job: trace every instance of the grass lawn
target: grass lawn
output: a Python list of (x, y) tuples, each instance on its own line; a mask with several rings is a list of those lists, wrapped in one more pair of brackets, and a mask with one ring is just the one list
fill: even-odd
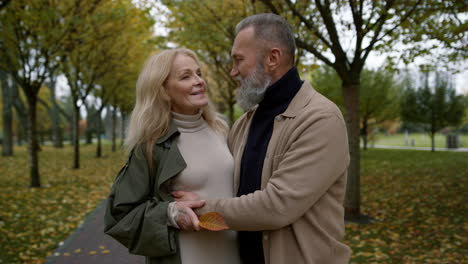
[(375, 223), (367, 225), (348, 224), (346, 232), (346, 243), (352, 246), (353, 252), (352, 263), (451, 263), (467, 263), (468, 245), (468, 198), (467, 194), (468, 178), (468, 153), (438, 152), (402, 150), (389, 150), (372, 149), (362, 152), (361, 167), (362, 171), (361, 184), (362, 212), (377, 219)]
[[(381, 133), (375, 135), (374, 144), (378, 145), (397, 146), (405, 146), (405, 135), (403, 134), (386, 135)], [(408, 145), (410, 145), (412, 139), (414, 142), (414, 147), (431, 147), (431, 139), (429, 134), (423, 133), (408, 133)], [(435, 148), (446, 148), (446, 136), (439, 133), (435, 135)], [(464, 134), (465, 135), (459, 135), (459, 147), (468, 148), (468, 135)]]
[[(465, 263), (468, 251), (468, 224), (466, 220), (468, 216), (466, 189), (468, 178), (468, 153), (463, 153), (412, 151), (370, 149), (362, 153), (362, 212), (376, 218), (376, 223), (367, 225), (347, 224), (346, 243), (353, 248), (352, 263)], [(82, 146), (81, 170), (70, 170), (72, 162), (72, 150), (70, 146), (60, 151), (46, 146), (40, 154), (40, 170), (44, 187), (40, 189), (30, 189), (26, 150), (22, 148), (15, 148), (16, 156), (11, 158), (0, 157), (0, 263), (42, 263), (49, 254), (66, 238), (109, 192), (112, 181), (125, 159), (124, 152), (110, 153), (110, 146), (104, 146), (105, 157), (100, 159), (94, 158), (95, 146)]]

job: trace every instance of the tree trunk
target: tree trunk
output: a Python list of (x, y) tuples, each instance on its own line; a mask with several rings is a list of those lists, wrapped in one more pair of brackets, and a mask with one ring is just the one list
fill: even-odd
[(436, 125), (435, 109), (436, 109), (433, 105), (431, 113), (431, 125), (430, 129), (431, 143), (431, 151), (434, 152), (435, 152), (435, 142), (434, 138), (436, 130)]
[(361, 135), (363, 140), (363, 150), (367, 150), (368, 139), (367, 126), (367, 120), (364, 118), (363, 118), (361, 131)]
[(27, 121), (24, 123), (18, 122), (16, 128), (17, 126), (17, 137), (16, 142), (17, 146), (22, 146), (24, 138), (25, 130), (24, 132), (23, 124), (25, 124), (26, 125), (28, 121)]
[(431, 151), (434, 152), (435, 152), (435, 131), (433, 130), (432, 129), (430, 134), (431, 140)]
[(33, 95), (29, 94), (27, 97), (28, 105), (28, 119), (27, 126), (28, 144), (28, 148), (30, 168), (30, 174), (31, 178), (30, 187), (41, 187), (39, 171), (38, 158), (38, 147), (36, 125), (36, 114), (37, 98), (37, 94)]
[(79, 155), (80, 155), (79, 150), (80, 152), (79, 145), (79, 121), (80, 117), (79, 108), (76, 104), (74, 107), (73, 120), (73, 129), (72, 138), (74, 150), (74, 156), (73, 169), (78, 169), (80, 168), (80, 164)]
[(86, 124), (85, 141), (87, 145), (92, 144), (93, 130), (94, 123), (93, 120), (93, 114), (94, 114), (90, 109), (90, 107), (86, 107), (87, 113), (86, 122), (87, 120)]
[(8, 75), (4, 72), (0, 70), (1, 91), (2, 97), (2, 117), (3, 123), (2, 156), (13, 156), (13, 99), (11, 89), (11, 87), (8, 82)]
[[(93, 135), (92, 131), (89, 131), (91, 130), (87, 128), (86, 130), (85, 137), (85, 144), (89, 145), (92, 144), (92, 139)], [(89, 124), (89, 122), (86, 123)]]
[(349, 144), (350, 158), (350, 162), (348, 170), (345, 204), (345, 214), (347, 219), (354, 220), (360, 219), (360, 148), (359, 141), (360, 137), (359, 124), (359, 89), (360, 87), (359, 80), (358, 80), (351, 84), (343, 84), (343, 91), (346, 110), (346, 120)]
[(12, 83), (10, 87), (11, 89), (13, 101), (13, 105), (16, 111), (19, 122), (17, 122), (17, 145), (20, 146), (22, 145), (24, 140), (27, 136), (27, 132), (28, 114), (28, 110), (22, 100), (19, 94), (19, 88), (17, 84), (14, 79), (11, 79)]
[(117, 112), (117, 108), (118, 107), (114, 106), (112, 112), (112, 128), (111, 132), (112, 142), (112, 152), (115, 152), (116, 150), (116, 132)]
[(102, 144), (101, 139), (102, 123), (101, 116), (102, 110), (97, 113), (96, 122), (97, 120), (97, 144), (96, 153), (96, 157), (102, 157)]
[(126, 118), (127, 116), (125, 112), (121, 109), (121, 142), (120, 147), (123, 147), (125, 139), (125, 132)]
[(56, 100), (56, 79), (54, 79), (51, 75), (51, 81), (49, 84), (50, 93), (50, 97), (52, 105), (51, 110), (52, 130), (53, 146), (56, 148), (63, 148), (63, 140), (62, 129), (60, 126), (60, 119), (58, 106)]

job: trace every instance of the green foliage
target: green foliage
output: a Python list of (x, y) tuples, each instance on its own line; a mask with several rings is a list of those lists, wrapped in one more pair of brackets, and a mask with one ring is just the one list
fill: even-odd
[[(80, 99), (84, 101), (91, 92), (109, 102), (109, 96), (113, 94), (116, 102), (119, 92), (115, 89), (119, 88), (123, 91), (128, 88), (130, 82), (134, 82), (143, 60), (149, 52), (150, 47), (148, 43), (152, 33), (153, 22), (148, 17), (147, 11), (136, 8), (131, 1), (117, 1), (104, 0), (93, 6), (92, 1), (88, 2), (79, 1), (86, 7), (72, 17), (75, 30), (67, 39), (61, 51), (61, 70), (66, 76), (71, 89), (71, 94), (75, 102)], [(100, 88), (96, 88), (97, 84), (101, 84)]]
[(179, 46), (182, 46), (194, 50), (205, 65), (206, 70), (204, 74), (209, 86), (208, 92), (213, 101), (218, 105), (221, 112), (228, 111), (228, 117), (233, 119), (234, 91), (238, 84), (230, 77), (231, 65), (231, 46), (235, 37), (235, 26), (242, 18), (252, 14), (249, 9), (250, 5), (248, 1), (238, 0), (232, 0), (224, 1), (212, 0), (192, 1), (161, 1), (169, 10), (169, 18), (165, 25), (170, 29), (169, 40)]
[[(402, 34), (397, 38), (403, 45), (398, 49), (401, 55), (399, 58), (407, 63), (412, 61), (416, 57), (424, 57), (428, 61), (424, 67), (444, 66), (452, 71), (457, 72), (461, 70), (457, 62), (462, 61), (468, 58), (468, 51), (466, 48), (466, 33), (468, 29), (468, 25), (466, 22), (466, 13), (468, 9), (465, 1), (438, 0), (424, 0), (419, 6), (414, 16), (409, 17), (407, 22), (402, 24)], [(395, 50), (395, 47), (387, 47), (387, 50)], [(406, 5), (402, 2), (401, 5)]]
[[(385, 121), (391, 121), (397, 119), (400, 113), (399, 108), (399, 102), (402, 91), (402, 87), (401, 83), (397, 81), (393, 72), (382, 68), (376, 70), (364, 69), (361, 75), (359, 100), (360, 102), (360, 117), (362, 123), (367, 123), (367, 126), (373, 127)], [(342, 82), (336, 72), (332, 67), (324, 66), (315, 70), (311, 74), (311, 82), (313, 87), (328, 98), (337, 104), (344, 113), (346, 111), (341, 87)]]
[(435, 83), (432, 87), (429, 83), (429, 73), (426, 73), (422, 80), (423, 85), (418, 87), (415, 82), (410, 80), (405, 90), (401, 105), (402, 113), (402, 119), (405, 121), (423, 124), (427, 125), (428, 132), (433, 133), (447, 126), (457, 126), (462, 122), (467, 106), (462, 95), (457, 95), (448, 76), (440, 73), (435, 73)]
[(63, 37), (67, 32), (66, 26), (61, 27), (60, 24), (64, 17), (57, 10), (63, 11), (63, 9), (57, 8), (55, 1), (34, 0), (30, 1), (18, 0), (12, 2), (4, 9), (0, 13), (1, 20), (0, 27), (0, 68), (10, 72), (23, 88), (27, 90), (31, 87), (30, 94), (37, 94), (40, 86), (46, 77), (48, 68), (53, 64), (53, 59), (57, 54), (58, 47), (62, 44)]
[[(102, 42), (103, 48), (107, 50), (112, 50), (112, 54), (105, 56), (105, 65), (110, 67), (95, 79), (92, 94), (101, 99), (101, 108), (109, 103), (120, 108), (125, 112), (130, 112), (133, 107), (135, 96), (135, 85), (140, 71), (143, 65), (144, 61), (148, 58), (150, 53), (154, 50), (153, 35), (152, 28), (155, 22), (149, 18), (149, 11), (136, 7), (129, 1), (121, 1), (111, 8), (117, 11), (109, 12), (111, 13), (118, 11), (119, 16), (118, 21), (111, 16), (108, 22), (112, 31), (119, 32), (109, 37), (106, 41)], [(104, 65), (102, 63), (97, 65), (96, 70)]]

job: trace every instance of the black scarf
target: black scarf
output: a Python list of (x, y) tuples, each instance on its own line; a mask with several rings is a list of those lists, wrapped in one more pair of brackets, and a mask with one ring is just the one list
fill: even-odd
[[(268, 88), (263, 99), (259, 104), (251, 123), (244, 151), (241, 162), (240, 175), (240, 181), (237, 196), (245, 195), (260, 190), (262, 171), (267, 148), (272, 134), (274, 120), (276, 116), (284, 112), (295, 95), (302, 85), (303, 81), (300, 78), (297, 70), (294, 66), (280, 79)], [(243, 264), (251, 264), (264, 263), (262, 240), (262, 232), (251, 232), (243, 231), (238, 233), (238, 237), (240, 254)]]

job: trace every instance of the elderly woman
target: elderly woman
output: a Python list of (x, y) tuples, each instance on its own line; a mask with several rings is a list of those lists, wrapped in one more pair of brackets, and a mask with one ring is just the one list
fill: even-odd
[(219, 118), (210, 106), (206, 93), (206, 83), (202, 77), (199, 62), (193, 51), (186, 49), (174, 49), (163, 51), (151, 57), (146, 63), (138, 79), (136, 87), (136, 104), (132, 113), (126, 145), (130, 152), (128, 161), (116, 177), (108, 201), (105, 217), (105, 233), (111, 236), (128, 248), (131, 253), (147, 256), (147, 263), (181, 263), (185, 264), (240, 263), (237, 248), (237, 232), (229, 230), (214, 232), (203, 230), (198, 232), (197, 217), (191, 209), (203, 206), (203, 202), (175, 201), (170, 192), (178, 190), (190, 191), (204, 199), (233, 196), (233, 160), (226, 143), (227, 125)]

